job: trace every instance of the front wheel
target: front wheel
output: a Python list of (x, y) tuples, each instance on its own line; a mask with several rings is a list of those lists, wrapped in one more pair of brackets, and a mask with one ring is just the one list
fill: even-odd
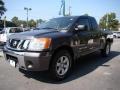
[(109, 56), (111, 49), (111, 44), (109, 43), (107, 43), (104, 49), (101, 50), (101, 52), (102, 56), (106, 57)]
[(69, 75), (72, 64), (72, 60), (71, 56), (68, 51), (64, 50), (57, 52), (53, 58), (53, 60), (50, 67), (50, 73), (52, 77), (56, 80), (62, 80), (68, 76)]

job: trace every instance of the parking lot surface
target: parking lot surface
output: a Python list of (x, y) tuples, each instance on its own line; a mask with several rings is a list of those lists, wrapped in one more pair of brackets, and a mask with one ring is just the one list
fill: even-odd
[(80, 58), (77, 63), (76, 63), (72, 73), (71, 74), (68, 78), (62, 81), (58, 82), (56, 82), (50, 79), (49, 74), (47, 71), (43, 72), (26, 72), (10, 66), (8, 62), (5, 61), (3, 56), (2, 53), (2, 49), (0, 49), (0, 90), (120, 90), (120, 39), (115, 39), (113, 44), (112, 46), (112, 50), (110, 56), (105, 58), (101, 57), (100, 53), (98, 52), (90, 54), (86, 56)]

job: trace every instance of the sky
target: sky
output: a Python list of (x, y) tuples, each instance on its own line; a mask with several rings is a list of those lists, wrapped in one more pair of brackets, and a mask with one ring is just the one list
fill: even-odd
[[(14, 16), (16, 16), (21, 20), (26, 20), (26, 10), (25, 12), (24, 7), (32, 8), (31, 12), (30, 10), (29, 13), (29, 19), (35, 19), (35, 20), (39, 19), (43, 19), (47, 20), (51, 18), (59, 17), (59, 13), (61, 2), (61, 0), (4, 0), (5, 4), (6, 9), (7, 7), (7, 12), (5, 13), (3, 17), (6, 16), (7, 18), (7, 20), (11, 20)], [(68, 8), (70, 4), (71, 8), (72, 15), (82, 15), (87, 13), (87, 14), (96, 18), (99, 23), (99, 20), (104, 14), (114, 12), (117, 14), (117, 18), (120, 22), (120, 0), (66, 0), (66, 11), (68, 14)]]

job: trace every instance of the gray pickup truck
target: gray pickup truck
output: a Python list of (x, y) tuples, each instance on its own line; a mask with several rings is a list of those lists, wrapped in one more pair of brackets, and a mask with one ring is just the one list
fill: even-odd
[(108, 34), (102, 30), (100, 30), (96, 21), (93, 17), (89, 16), (68, 16), (64, 17), (54, 18), (45, 23), (40, 25), (36, 30), (32, 31), (23, 32), (18, 34), (12, 35), (8, 39), (3, 51), (5, 56), (6, 61), (8, 61), (11, 65), (15, 67), (19, 67), (21, 69), (29, 71), (40, 71), (49, 70), (52, 77), (57, 80), (61, 80), (65, 78), (70, 74), (71, 68), (73, 64), (76, 60), (78, 58), (81, 56), (89, 54), (98, 50), (100, 50), (102, 55), (103, 56), (107, 56), (110, 54), (110, 50), (112, 42), (107, 36)]

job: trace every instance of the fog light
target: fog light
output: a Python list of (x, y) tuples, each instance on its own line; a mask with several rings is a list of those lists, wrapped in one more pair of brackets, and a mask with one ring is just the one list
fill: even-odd
[(28, 68), (32, 69), (30, 68), (34, 67), (32, 65), (28, 65)]
[(27, 68), (31, 69), (32, 67), (33, 69), (33, 63), (31, 61), (27, 61)]

